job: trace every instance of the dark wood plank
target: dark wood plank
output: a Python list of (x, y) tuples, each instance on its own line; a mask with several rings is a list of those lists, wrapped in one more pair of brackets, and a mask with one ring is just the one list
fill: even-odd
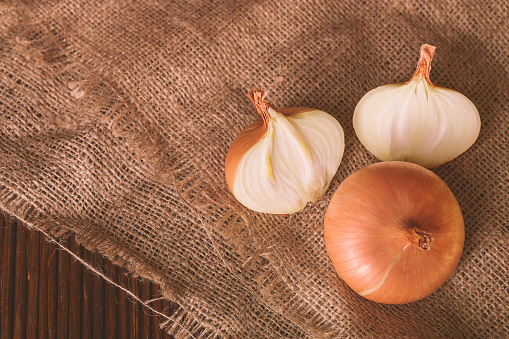
[(16, 228), (16, 246), (15, 269), (15, 277), (16, 283), (14, 291), (14, 323), (13, 338), (18, 338), (22, 339), (26, 338), (26, 330), (27, 294), (27, 245), (28, 231), (19, 221)]
[[(151, 311), (119, 288), (109, 283), (86, 268), (54, 243), (50, 243), (41, 232), (27, 230), (23, 225), (6, 220), (0, 215), (0, 244), (4, 246), (0, 250), (0, 339), (23, 338), (111, 338), (171, 338), (158, 327), (163, 318), (154, 315)], [(74, 237), (67, 240), (58, 240), (87, 262), (102, 270), (111, 280), (129, 290), (143, 300), (147, 300), (160, 297), (158, 287), (140, 279), (129, 277), (127, 270), (107, 262), (100, 254), (93, 255), (75, 243)], [(168, 301), (159, 300), (151, 303), (150, 306), (166, 314), (171, 313), (171, 305)]]
[[(131, 302), (129, 309), (129, 316), (131, 324), (130, 333), (130, 338), (134, 339), (138, 339), (140, 335), (139, 316), (138, 307), (139, 309), (139, 303), (135, 302)], [(139, 288), (138, 279), (131, 277), (129, 279), (129, 284), (130, 290), (134, 293), (132, 294), (138, 295), (139, 291), (138, 286)]]
[[(163, 300), (161, 300), (161, 308), (159, 311), (169, 316), (170, 315), (172, 315), (174, 310), (173, 306), (174, 305), (167, 300), (165, 299)], [(161, 330), (164, 339), (169, 339), (174, 338), (165, 332), (165, 331)], [(162, 320), (161, 318), (158, 320)]]
[[(118, 332), (118, 338), (129, 338), (129, 333), (130, 323), (128, 322), (128, 318), (130, 301), (125, 295), (123, 291), (117, 290), (116, 294), (119, 299), (117, 308), (118, 312), (118, 318), (117, 322)], [(126, 287), (128, 283), (128, 279), (123, 268), (117, 267), (118, 284), (124, 287)]]
[[(5, 236), (5, 230), (6, 224), (5, 226), (6, 220), (5, 216), (2, 212), (2, 214), (0, 217), (0, 243), (3, 247)], [(0, 251), (0, 270), (3, 266), (3, 251)], [(1, 316), (1, 312), (0, 314)]]
[(14, 224), (8, 220), (6, 221), (5, 226), (3, 256), (3, 265), (2, 274), (3, 280), (1, 305), (3, 318), (2, 316), (0, 327), (0, 336), (2, 339), (13, 338), (14, 311), (14, 291), (15, 281), (14, 277), (15, 261), (16, 239), (16, 228)]
[[(4, 304), (4, 300), (3, 295), (4, 285), (8, 282), (5, 282), (3, 274), (4, 270), (4, 261), (5, 239), (5, 229), (6, 231), (5, 219), (2, 217), (0, 217), (0, 247), (1, 245), (0, 252), (0, 307), (0, 326), (2, 326), (2, 321), (4, 313), (5, 314), (3, 309)], [(0, 339), (2, 339), (2, 332), (0, 328)]]
[[(69, 270), (70, 256), (64, 249), (58, 248), (58, 269), (57, 273), (58, 279), (58, 290), (57, 313), (58, 322), (57, 323), (57, 339), (65, 339), (69, 338), (69, 291), (70, 277)], [(60, 240), (61, 244), (66, 247), (68, 246), (68, 240)]]
[[(153, 315), (150, 318), (151, 335), (153, 339), (161, 339), (162, 337), (162, 332), (159, 326), (161, 320), (159, 316)], [(155, 299), (160, 297), (160, 290), (158, 286), (154, 284), (150, 284), (151, 292), (151, 299)], [(159, 311), (161, 311), (161, 307), (162, 305), (161, 300), (155, 300), (157, 301), (153, 301), (150, 305), (155, 309)]]
[[(8, 283), (4, 279), (4, 261), (5, 239), (5, 219), (0, 217), (0, 247), (0, 262), (0, 326), (2, 326), (2, 320), (5, 313), (3, 308), (4, 308), (4, 296), (3, 292), (5, 284)], [(0, 327), (0, 339), (3, 338), (2, 334), (2, 330)]]
[[(151, 316), (149, 314), (150, 311), (141, 305), (140, 304), (139, 310), (140, 308), (140, 337), (138, 338), (145, 339), (150, 339), (153, 335), (151, 331), (152, 329), (150, 326), (150, 320)], [(150, 284), (145, 281), (141, 283), (140, 290), (140, 296), (139, 296), (141, 300), (146, 301), (151, 299), (150, 288)]]
[(48, 338), (52, 339), (56, 338), (57, 334), (58, 316), (58, 252), (59, 250), (56, 244), (52, 243), (48, 243), (47, 275), (43, 278), (47, 279), (48, 293), (47, 311), (48, 313), (47, 317), (48, 331)]
[(27, 272), (28, 285), (27, 302), (27, 338), (37, 338), (38, 332), (38, 325), (39, 305), (38, 301), (39, 297), (39, 267), (40, 239), (42, 237), (41, 233), (35, 232), (29, 232), (27, 248), (27, 259), (28, 263)]
[[(93, 335), (92, 331), (93, 325), (93, 306), (93, 277), (89, 270), (83, 270), (83, 280), (82, 303), (82, 339), (90, 339)], [(83, 258), (87, 263), (91, 262), (92, 254), (87, 250), (83, 248)]]
[(39, 243), (39, 284), (38, 307), (38, 327), (40, 338), (49, 338), (48, 313), (49, 296), (48, 277), (48, 273), (50, 250), (49, 245), (45, 237), (40, 232)]
[[(113, 285), (108, 283), (105, 287), (104, 294), (104, 320), (104, 338), (113, 338), (117, 336), (117, 328), (116, 324), (117, 314), (117, 295), (116, 293), (118, 288)], [(110, 262), (106, 262), (104, 271), (105, 275), (109, 277), (113, 282), (118, 283), (118, 278), (116, 275), (116, 267)]]
[[(93, 297), (92, 301), (93, 315), (93, 338), (100, 338), (104, 337), (104, 325), (103, 321), (104, 315), (103, 316), (104, 307), (103, 309), (104, 301), (104, 279), (99, 276), (94, 274), (93, 277)], [(92, 254), (92, 263), (93, 267), (97, 268), (102, 272), (103, 259), (100, 254)]]
[[(69, 334), (70, 338), (79, 338), (81, 333), (81, 322), (82, 316), (81, 311), (82, 305), (81, 305), (83, 285), (83, 266), (80, 262), (73, 258), (71, 258), (69, 264), (69, 286), (70, 290), (69, 295)], [(69, 249), (78, 256), (81, 256), (82, 252), (82, 248), (76, 242), (72, 237), (69, 242)]]

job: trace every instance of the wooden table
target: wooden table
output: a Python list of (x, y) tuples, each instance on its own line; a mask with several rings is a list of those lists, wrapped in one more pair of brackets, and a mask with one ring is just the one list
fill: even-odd
[[(163, 317), (155, 315), (140, 303), (133, 300), (123, 291), (93, 273), (55, 244), (47, 241), (42, 233), (35, 231), (30, 231), (19, 222), (0, 215), (0, 252), (0, 339), (23, 338), (148, 338), (171, 338), (158, 327)], [(158, 286), (143, 280), (129, 277), (126, 270), (114, 265), (98, 254), (93, 254), (76, 244), (73, 237), (60, 242), (65, 246), (88, 262), (101, 269), (111, 279), (132, 292), (144, 301), (160, 297)], [(153, 308), (169, 316), (174, 310), (171, 304), (164, 300), (158, 300), (151, 303)]]

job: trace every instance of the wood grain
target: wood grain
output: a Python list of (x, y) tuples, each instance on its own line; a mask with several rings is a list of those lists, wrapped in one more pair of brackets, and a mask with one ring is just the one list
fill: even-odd
[[(42, 233), (28, 229), (19, 222), (6, 217), (2, 214), (0, 218), (0, 244), (4, 246), (0, 251), (0, 339), (23, 338), (144, 338), (168, 339), (173, 338), (158, 327), (163, 318), (154, 314), (140, 303), (133, 300), (120, 289), (94, 274), (56, 245), (47, 241)], [(72, 237), (59, 242), (102, 271), (113, 281), (128, 289), (143, 300), (147, 300), (160, 297), (158, 286), (138, 278), (131, 277), (125, 269), (114, 265), (99, 254), (92, 254), (81, 246)], [(172, 304), (165, 300), (158, 300), (151, 303), (152, 308), (169, 315), (173, 312)]]
[[(39, 305), (38, 301), (39, 297), (39, 260), (40, 242), (40, 235), (36, 232), (28, 232), (28, 242), (32, 246), (27, 246), (27, 278), (28, 282), (27, 303), (27, 320), (27, 338), (36, 338), (38, 331), (38, 323)], [(35, 258), (35, 260), (29, 260), (28, 258)]]
[(10, 227), (6, 227), (4, 241), (2, 266), (1, 270), (2, 274), (2, 286), (1, 290), (2, 294), (1, 299), (2, 303), (1, 307), (2, 311), (2, 316), (0, 330), (0, 338), (12, 338), (13, 334), (14, 316), (14, 295), (15, 279), (14, 275), (16, 242), (16, 227)]
[(15, 281), (17, 282), (14, 287), (14, 323), (13, 338), (26, 338), (26, 323), (27, 319), (26, 315), (27, 305), (26, 293), (27, 287), (27, 244), (28, 230), (20, 225), (18, 224), (16, 230), (16, 240), (14, 277)]

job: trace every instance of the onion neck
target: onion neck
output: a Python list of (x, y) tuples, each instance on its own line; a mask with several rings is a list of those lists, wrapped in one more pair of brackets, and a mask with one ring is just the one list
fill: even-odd
[(429, 75), (430, 75), (432, 58), (437, 47), (426, 44), (421, 46), (420, 55), (416, 70), (412, 77), (408, 82), (410, 82), (416, 77), (420, 76), (424, 78), (430, 85), (433, 85), (430, 80)]
[(263, 119), (264, 126), (268, 125), (270, 118), (269, 108), (273, 108), (269, 101), (266, 98), (267, 94), (268, 94), (266, 90), (261, 89), (257, 88), (251, 90), (248, 94), (248, 96), (254, 104), (258, 113)]
[(430, 234), (424, 231), (417, 227), (414, 227), (409, 230), (409, 237), (412, 244), (418, 247), (423, 250), (430, 250), (431, 248), (432, 239)]

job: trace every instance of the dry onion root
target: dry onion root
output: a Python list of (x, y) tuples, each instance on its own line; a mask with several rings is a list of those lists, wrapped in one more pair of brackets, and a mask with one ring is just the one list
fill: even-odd
[(300, 107), (276, 110), (266, 98), (267, 92), (260, 89), (249, 91), (249, 96), (261, 117), (245, 128), (232, 143), (225, 160), (225, 173), (228, 187), (238, 201), (254, 211), (277, 214), (287, 214), (299, 211), (309, 203), (314, 203), (323, 196), (338, 168), (342, 158), (344, 149), (344, 136), (342, 128), (337, 120), (327, 113), (316, 109)]
[(356, 292), (365, 298), (376, 302), (390, 304), (399, 304), (412, 302), (428, 296), (441, 286), (454, 271), (458, 263), (463, 249), (464, 239), (464, 225), (461, 210), (454, 196), (445, 183), (432, 172), (420, 166), (405, 162), (386, 162), (369, 165), (351, 175), (339, 186), (332, 199), (325, 215), (324, 239), (327, 252), (338, 275)]

